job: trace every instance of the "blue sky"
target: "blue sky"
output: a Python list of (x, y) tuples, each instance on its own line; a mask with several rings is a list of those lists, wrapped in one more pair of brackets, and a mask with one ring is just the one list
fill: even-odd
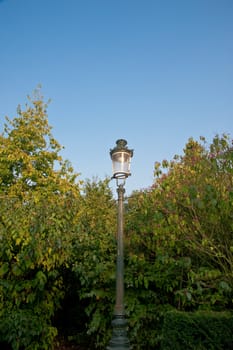
[(48, 111), (49, 121), (55, 137), (65, 148), (62, 155), (70, 160), (75, 170), (81, 173), (81, 179), (96, 177), (101, 179), (111, 175), (111, 164), (109, 149), (114, 147), (117, 138), (126, 138), (129, 148), (135, 149), (131, 167), (132, 175), (127, 181), (126, 188), (128, 195), (133, 190), (145, 189), (153, 183), (154, 162), (172, 158), (176, 154), (181, 154), (189, 137), (197, 138), (204, 135), (210, 142), (216, 134), (226, 133), (233, 134), (233, 0), (228, 0), (1, 0), (0, 5), (0, 112), (1, 127), (5, 116), (14, 117), (18, 103), (23, 106), (38, 84), (42, 84), (42, 92), (46, 101), (51, 98)]

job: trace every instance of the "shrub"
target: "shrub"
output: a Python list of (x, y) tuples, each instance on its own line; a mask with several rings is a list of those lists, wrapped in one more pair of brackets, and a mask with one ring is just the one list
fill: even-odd
[(166, 314), (164, 320), (163, 331), (162, 350), (181, 350), (185, 349), (196, 350), (231, 350), (233, 347), (233, 335), (232, 331), (233, 327), (233, 316), (231, 313), (223, 312), (212, 312), (210, 311), (190, 313), (185, 312), (171, 311)]

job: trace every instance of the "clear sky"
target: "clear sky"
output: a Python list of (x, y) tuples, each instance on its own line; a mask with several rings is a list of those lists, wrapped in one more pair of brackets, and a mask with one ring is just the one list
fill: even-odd
[(126, 138), (129, 148), (135, 149), (131, 167), (132, 175), (127, 181), (126, 192), (146, 188), (153, 183), (154, 162), (172, 158), (176, 154), (181, 154), (189, 136), (197, 139), (201, 136), (205, 136), (209, 142), (217, 134), (226, 133), (233, 134), (233, 0), (0, 0), (0, 110), (1, 126), (5, 116), (14, 117), (18, 103), (23, 106), (38, 84), (42, 84), (42, 92), (46, 101), (51, 98), (48, 111), (49, 121), (55, 137), (65, 148), (62, 155), (71, 161), (75, 171), (80, 172), (82, 179), (97, 177), (101, 180), (112, 173), (109, 149), (114, 147), (117, 138)]

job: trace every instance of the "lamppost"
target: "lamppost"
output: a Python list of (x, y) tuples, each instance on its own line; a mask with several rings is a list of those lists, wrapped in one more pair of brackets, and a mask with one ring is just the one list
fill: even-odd
[(116, 276), (116, 299), (112, 323), (113, 330), (111, 339), (107, 350), (125, 350), (130, 349), (130, 344), (127, 335), (127, 322), (125, 318), (124, 303), (124, 253), (123, 230), (123, 201), (125, 189), (124, 188), (126, 178), (130, 175), (130, 162), (133, 155), (133, 150), (129, 150), (127, 146), (127, 141), (123, 139), (116, 140), (116, 147), (110, 150), (110, 155), (112, 160), (113, 176), (116, 180), (118, 197), (118, 213), (117, 246)]

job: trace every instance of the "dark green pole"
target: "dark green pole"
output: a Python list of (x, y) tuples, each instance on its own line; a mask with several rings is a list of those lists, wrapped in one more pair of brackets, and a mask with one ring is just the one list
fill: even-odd
[(115, 305), (113, 318), (112, 323), (113, 330), (112, 337), (108, 346), (106, 350), (125, 350), (130, 349), (130, 344), (127, 335), (127, 322), (125, 317), (124, 304), (124, 253), (123, 230), (123, 199), (125, 190), (124, 187), (124, 183), (119, 185), (117, 189), (118, 195), (118, 219), (117, 242), (117, 256), (116, 279), (116, 301)]

